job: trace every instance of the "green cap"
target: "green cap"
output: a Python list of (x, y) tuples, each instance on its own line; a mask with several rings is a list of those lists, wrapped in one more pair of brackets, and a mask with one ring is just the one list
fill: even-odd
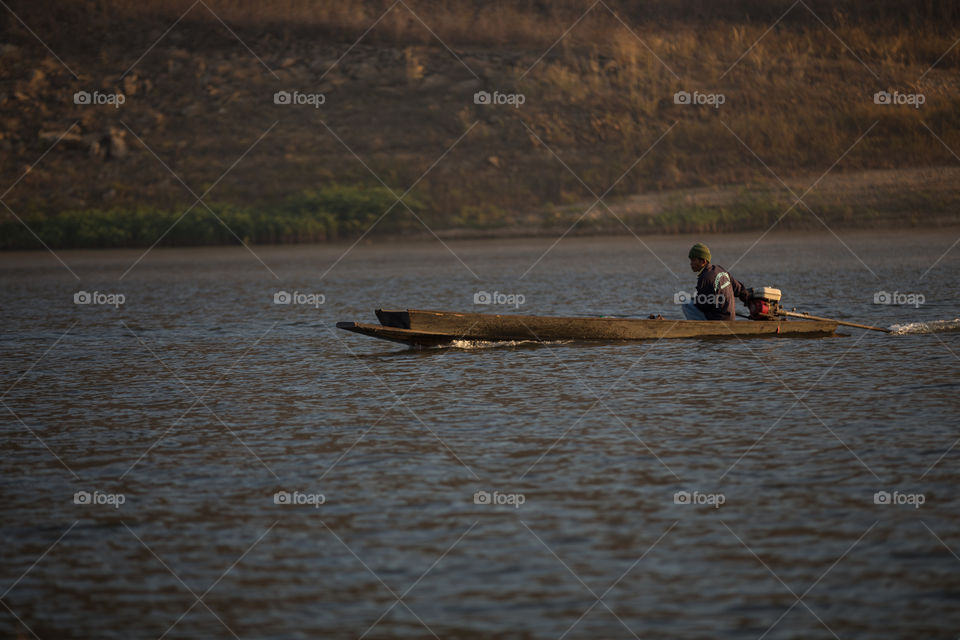
[(704, 259), (709, 262), (711, 259), (711, 254), (709, 248), (705, 244), (701, 243), (696, 243), (690, 250), (688, 257), (692, 259), (693, 258), (700, 258)]

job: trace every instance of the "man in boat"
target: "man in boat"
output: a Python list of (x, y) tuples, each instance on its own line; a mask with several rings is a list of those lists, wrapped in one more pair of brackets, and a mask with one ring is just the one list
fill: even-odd
[(690, 268), (698, 275), (695, 298), (685, 302), (682, 307), (686, 320), (735, 320), (735, 301), (738, 298), (746, 304), (749, 294), (748, 289), (740, 282), (731, 276), (723, 267), (711, 263), (711, 254), (709, 249), (704, 243), (697, 243), (689, 251)]

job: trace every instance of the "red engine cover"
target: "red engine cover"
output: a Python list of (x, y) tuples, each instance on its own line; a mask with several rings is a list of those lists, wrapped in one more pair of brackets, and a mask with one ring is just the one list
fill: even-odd
[(750, 299), (749, 304), (750, 314), (751, 318), (766, 317), (770, 316), (770, 306), (767, 301), (760, 299)]

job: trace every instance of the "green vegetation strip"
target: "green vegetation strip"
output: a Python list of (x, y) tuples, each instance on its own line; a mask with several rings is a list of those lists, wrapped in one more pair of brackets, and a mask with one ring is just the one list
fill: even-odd
[[(316, 242), (359, 236), (382, 217), (376, 226), (379, 231), (400, 232), (411, 217), (395, 211), (404, 208), (386, 188), (377, 187), (331, 185), (315, 191), (306, 191), (287, 198), (278, 205), (259, 207), (212, 203), (209, 210), (201, 203), (187, 211), (150, 208), (66, 211), (55, 215), (26, 216), (24, 223), (12, 218), (0, 222), (0, 249), (8, 250), (41, 248), (34, 233), (53, 249), (142, 247), (152, 245), (160, 239), (159, 246), (235, 245), (240, 241), (258, 244)], [(408, 196), (404, 201), (411, 207), (417, 207), (418, 203)]]
[[(276, 205), (244, 206), (225, 204), (197, 205), (190, 209), (167, 210), (152, 208), (71, 211), (25, 218), (26, 226), (12, 217), (0, 222), (0, 250), (42, 249), (34, 233), (52, 249), (111, 248), (158, 246), (200, 246), (246, 244), (286, 244), (358, 239), (362, 234), (415, 236), (428, 234), (417, 217), (439, 232), (455, 229), (470, 235), (551, 235), (574, 224), (577, 233), (625, 233), (623, 225), (606, 215), (584, 221), (580, 207), (549, 208), (519, 217), (490, 204), (464, 207), (458, 215), (431, 216), (422, 202), (409, 196), (403, 202), (418, 214), (416, 218), (384, 187), (332, 185), (290, 196)], [(956, 195), (921, 191), (886, 193), (872, 202), (809, 198), (810, 209), (767, 193), (743, 190), (727, 204), (693, 204), (669, 197), (658, 214), (623, 214), (622, 219), (635, 233), (725, 233), (776, 228), (782, 230), (819, 230), (828, 227), (900, 227), (960, 225)]]

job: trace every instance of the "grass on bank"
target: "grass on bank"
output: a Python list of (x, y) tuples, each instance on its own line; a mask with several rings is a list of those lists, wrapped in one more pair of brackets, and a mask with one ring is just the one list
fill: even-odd
[[(11, 217), (0, 222), (0, 250), (40, 248), (34, 233), (49, 247), (55, 249), (140, 247), (150, 246), (159, 240), (158, 246), (234, 245), (240, 242), (258, 244), (280, 244), (324, 241), (358, 237), (376, 223), (378, 232), (402, 233), (410, 228), (409, 216), (395, 214), (403, 207), (387, 189), (357, 185), (333, 185), (291, 196), (274, 207), (257, 207), (218, 203), (210, 205), (210, 211), (200, 203), (191, 209), (170, 210), (148, 207), (129, 209), (67, 211), (52, 215), (40, 215), (24, 218), (25, 225)], [(409, 196), (404, 201), (413, 209), (421, 205)]]
[[(284, 244), (356, 239), (367, 233), (371, 237), (398, 236), (427, 237), (428, 232), (387, 189), (354, 185), (333, 185), (291, 196), (276, 207), (243, 207), (225, 204), (211, 204), (212, 213), (201, 205), (188, 211), (153, 208), (72, 211), (25, 219), (29, 229), (14, 218), (0, 221), (0, 250), (41, 249), (32, 229), (51, 249), (149, 247), (159, 240), (158, 247), (252, 244)], [(677, 197), (665, 202), (658, 214), (617, 214), (632, 231), (639, 234), (720, 233), (773, 229), (819, 231), (828, 228), (937, 226), (958, 224), (959, 196), (919, 190), (885, 193), (871, 203), (812, 197), (806, 199), (812, 210), (771, 193), (743, 188), (726, 204), (692, 204)], [(490, 234), (551, 235), (574, 226), (577, 234), (627, 233), (623, 224), (606, 214), (584, 217), (577, 206), (556, 207), (518, 217), (493, 205), (469, 207), (446, 223), (424, 213), (423, 203), (408, 197), (404, 200), (433, 231), (458, 231), (481, 237)]]

